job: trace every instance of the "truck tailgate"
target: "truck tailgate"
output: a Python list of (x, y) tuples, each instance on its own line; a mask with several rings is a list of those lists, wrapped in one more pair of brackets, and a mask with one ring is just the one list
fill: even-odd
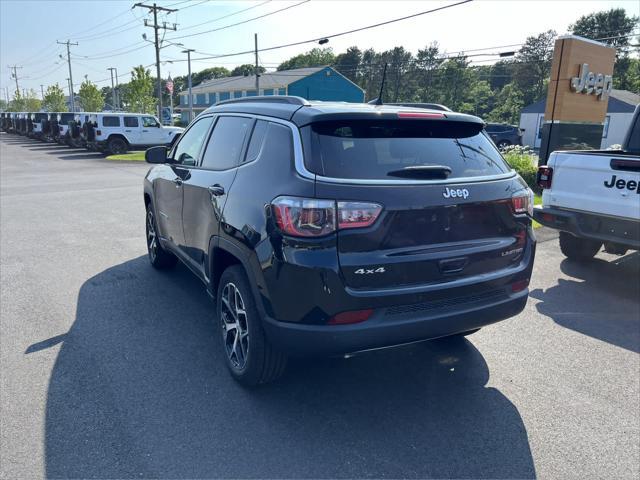
[(604, 153), (554, 152), (549, 160), (548, 165), (553, 168), (553, 178), (551, 188), (543, 190), (543, 202), (545, 206), (583, 211), (618, 217), (640, 219), (640, 157), (616, 156), (613, 151), (611, 155)]

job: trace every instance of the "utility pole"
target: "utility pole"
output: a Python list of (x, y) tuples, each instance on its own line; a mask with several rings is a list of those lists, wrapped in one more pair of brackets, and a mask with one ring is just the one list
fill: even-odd
[(258, 50), (258, 38), (257, 33), (254, 33), (255, 53), (255, 75), (256, 95), (259, 95), (259, 71)]
[(148, 23), (147, 19), (143, 20), (146, 27), (152, 27), (154, 30), (155, 45), (156, 61), (157, 85), (158, 105), (158, 117), (162, 122), (162, 82), (160, 68), (160, 46), (158, 33), (160, 29), (176, 31), (176, 23), (169, 27), (165, 21), (162, 25), (158, 25), (157, 15), (158, 11), (161, 11), (169, 13), (175, 12), (178, 10), (157, 6), (157, 4), (149, 5), (141, 3), (136, 3), (132, 8), (138, 7), (141, 8), (145, 8), (153, 12), (153, 25)]
[(13, 66), (9, 66), (8, 68), (14, 71), (12, 73), (12, 78), (16, 79), (15, 80), (16, 88), (16, 95), (20, 95), (20, 90), (18, 81), (19, 79), (17, 73), (17, 69), (21, 69), (24, 67), (15, 65)]
[(118, 73), (117, 68), (114, 67), (115, 73), (116, 96), (116, 104), (119, 110), (121, 108), (120, 103), (120, 94), (119, 90)]
[(115, 111), (116, 109), (116, 101), (114, 83), (114, 79), (113, 72), (115, 69), (114, 67), (110, 67), (106, 69), (109, 70), (111, 75), (112, 95), (112, 110)]
[(44, 88), (43, 84), (39, 85), (41, 86), (41, 94), (43, 100), (44, 98), (44, 90), (43, 86)]
[(182, 53), (187, 53), (188, 59), (188, 95), (189, 115), (188, 119), (190, 124), (193, 119), (193, 109), (192, 86), (191, 63), (191, 52), (196, 51), (193, 49), (187, 49), (182, 51)]
[(65, 42), (61, 42), (57, 41), (58, 44), (66, 45), (67, 49), (67, 56), (69, 73), (70, 93), (70, 99), (71, 111), (75, 113), (75, 100), (73, 90), (73, 84), (72, 71), (70, 57), (70, 46), (73, 45), (77, 46), (78, 44), (77, 42), (75, 43), (70, 42), (70, 39)]

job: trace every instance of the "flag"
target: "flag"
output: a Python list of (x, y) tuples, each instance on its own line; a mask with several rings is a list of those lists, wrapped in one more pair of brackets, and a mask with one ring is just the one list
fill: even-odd
[(174, 84), (170, 76), (166, 82), (166, 88), (170, 95), (171, 94), (172, 96), (174, 88)]

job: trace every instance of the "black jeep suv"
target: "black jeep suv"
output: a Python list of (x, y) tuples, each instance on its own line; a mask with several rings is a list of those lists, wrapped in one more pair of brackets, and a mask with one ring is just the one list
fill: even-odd
[(463, 335), (521, 312), (526, 304), (535, 248), (531, 221), (532, 193), (522, 179), (508, 166), (483, 130), (484, 123), (476, 117), (450, 112), (404, 107), (306, 101), (297, 97), (248, 97), (219, 103), (199, 115), (170, 150), (157, 146), (146, 151), (146, 160), (153, 164), (144, 181), (148, 254), (154, 268), (172, 267), (178, 258), (200, 278), (216, 301), (216, 318), (228, 368), (236, 379), (249, 386), (270, 381), (282, 374), (288, 355), (339, 355), (453, 335)]

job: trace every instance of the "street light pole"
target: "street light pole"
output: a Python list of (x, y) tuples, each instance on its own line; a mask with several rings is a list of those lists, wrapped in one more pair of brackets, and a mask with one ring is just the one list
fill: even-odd
[(182, 53), (187, 53), (188, 59), (188, 96), (189, 104), (188, 102), (189, 108), (189, 124), (193, 119), (193, 109), (192, 86), (191, 63), (191, 52), (196, 51), (193, 49), (187, 49), (182, 51)]

